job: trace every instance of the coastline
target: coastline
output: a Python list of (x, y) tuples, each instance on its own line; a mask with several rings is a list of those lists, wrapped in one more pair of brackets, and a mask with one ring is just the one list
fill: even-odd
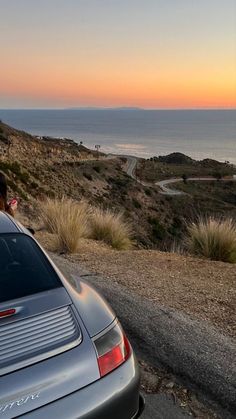
[(101, 151), (108, 154), (132, 155), (137, 157), (144, 158), (169, 154), (173, 152), (181, 152), (197, 160), (201, 160), (205, 158), (211, 158), (221, 162), (228, 161), (236, 165), (236, 110), (209, 110), (205, 111), (193, 110), (164, 111), (144, 110), (109, 110), (105, 109), (95, 110), (68, 110), (0, 110), (0, 119), (10, 125), (35, 135), (57, 138), (69, 138), (80, 144), (81, 140), (86, 147), (94, 149), (96, 144), (101, 145)]

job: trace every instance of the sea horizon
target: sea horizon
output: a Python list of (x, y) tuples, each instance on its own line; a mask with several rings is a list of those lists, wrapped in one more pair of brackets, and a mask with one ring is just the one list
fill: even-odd
[(0, 109), (0, 119), (15, 128), (26, 131), (34, 135), (61, 138), (69, 138), (79, 143), (81, 141), (89, 148), (94, 148), (96, 144), (101, 145), (101, 152), (119, 154), (130, 154), (139, 157), (149, 158), (153, 156), (165, 155), (174, 152), (181, 152), (193, 158), (201, 160), (205, 158), (211, 158), (220, 161), (227, 161), (236, 165), (236, 109), (149, 109), (134, 107), (112, 107), (108, 108), (88, 107), (73, 108), (47, 109)]
[(106, 106), (108, 107), (102, 106), (83, 106), (79, 107), (31, 107), (9, 108), (0, 108), (0, 112), (3, 111), (55, 111), (78, 110), (116, 110), (122, 110), (127, 111), (125, 110), (148, 111), (236, 111), (236, 107), (205, 107), (207, 108), (201, 107), (195, 107), (191, 108), (187, 107), (177, 108), (168, 108), (170, 107), (164, 108), (165, 107), (157, 108), (150, 108), (131, 106)]

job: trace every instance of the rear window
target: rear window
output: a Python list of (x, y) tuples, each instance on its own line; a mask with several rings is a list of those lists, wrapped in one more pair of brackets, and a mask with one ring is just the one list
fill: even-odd
[(37, 244), (29, 236), (22, 234), (2, 234), (0, 237), (0, 302), (9, 300), (48, 290), (59, 287), (62, 285), (58, 277), (45, 256)]

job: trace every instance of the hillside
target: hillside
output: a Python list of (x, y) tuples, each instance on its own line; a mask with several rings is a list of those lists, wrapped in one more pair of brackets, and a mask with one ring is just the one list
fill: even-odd
[[(211, 187), (212, 193), (209, 194), (209, 188), (196, 193), (175, 197), (162, 195), (155, 186), (143, 186), (125, 173), (126, 159), (122, 158), (107, 159), (104, 154), (92, 151), (67, 139), (39, 138), (14, 129), (0, 122), (0, 168), (7, 176), (11, 197), (17, 196), (20, 200), (20, 209), (32, 218), (37, 216), (36, 201), (42, 200), (47, 196), (59, 198), (65, 195), (79, 200), (84, 197), (92, 205), (100, 205), (119, 211), (123, 211), (126, 218), (130, 221), (133, 231), (133, 235), (138, 247), (151, 248), (170, 249), (175, 241), (180, 240), (185, 231), (185, 222), (194, 218), (200, 213), (220, 214), (224, 213), (236, 218), (235, 185), (228, 183), (223, 185), (219, 182), (212, 183)], [(160, 163), (165, 165), (165, 170), (171, 173), (174, 164)], [(149, 161), (140, 160), (140, 165), (154, 163)], [(227, 187), (227, 191), (223, 188)]]
[(218, 179), (225, 176), (231, 176), (236, 173), (236, 168), (228, 162), (221, 162), (208, 158), (201, 160), (195, 160), (181, 153), (172, 153), (166, 156), (153, 157), (149, 159), (144, 159), (140, 160), (137, 169), (137, 174), (139, 178), (145, 181), (150, 182), (176, 177), (182, 177), (184, 174), (187, 177), (205, 177), (212, 176)]

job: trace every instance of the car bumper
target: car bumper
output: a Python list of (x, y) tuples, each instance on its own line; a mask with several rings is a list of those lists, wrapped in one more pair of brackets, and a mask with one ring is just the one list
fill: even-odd
[(139, 418), (143, 410), (144, 403), (142, 398), (139, 393), (140, 378), (139, 369), (135, 357), (132, 353), (130, 358), (122, 365), (114, 371), (101, 379), (84, 388), (62, 398), (21, 416), (21, 418), (32, 419), (52, 418), (69, 419), (134, 419)]
[(145, 400), (143, 396), (143, 395), (140, 394), (139, 397), (139, 408), (134, 417), (133, 418), (133, 419), (137, 419), (140, 418), (144, 410), (145, 406)]

